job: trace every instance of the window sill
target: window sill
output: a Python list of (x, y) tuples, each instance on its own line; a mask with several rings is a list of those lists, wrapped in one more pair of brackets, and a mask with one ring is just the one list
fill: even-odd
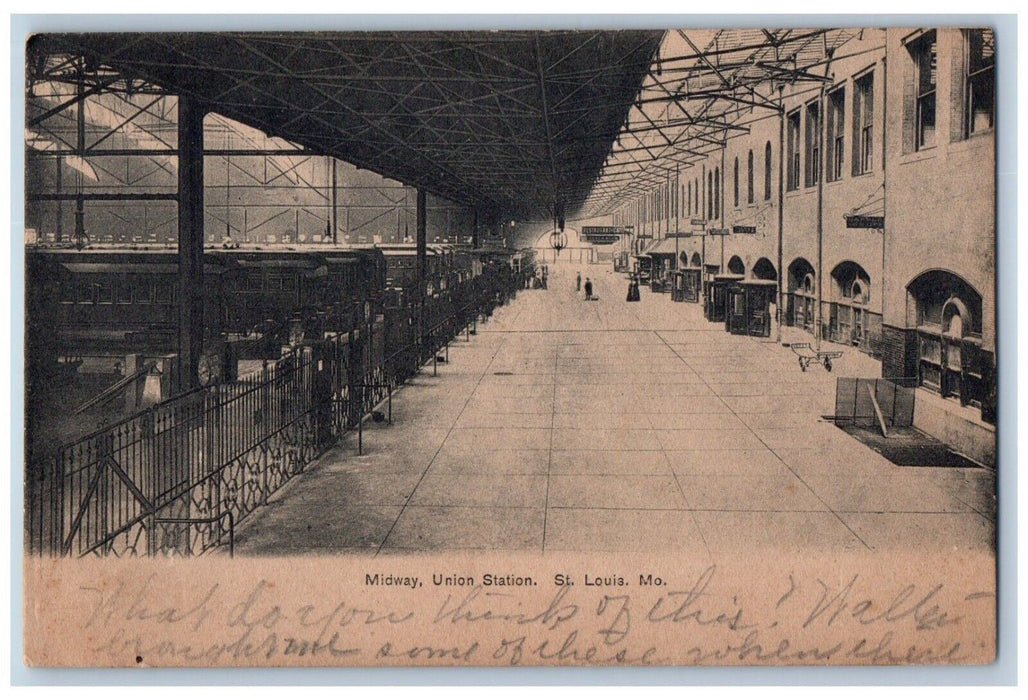
[(937, 146), (931, 146), (933, 147), (926, 148), (903, 155), (900, 159), (900, 164), (903, 165), (915, 163), (933, 159), (937, 156), (936, 150)]
[(950, 142), (953, 143), (964, 143), (991, 136), (994, 137), (996, 132), (995, 126), (994, 126), (984, 130), (972, 133), (963, 138)]
[(950, 152), (959, 153), (978, 148), (986, 147), (990, 144), (995, 145), (995, 128), (986, 131), (980, 132), (964, 138), (950, 142), (949, 147)]

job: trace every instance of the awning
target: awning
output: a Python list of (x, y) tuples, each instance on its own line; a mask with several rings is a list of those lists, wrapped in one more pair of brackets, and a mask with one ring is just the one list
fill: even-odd
[(662, 241), (658, 240), (652, 240), (638, 253), (631, 256), (637, 258), (648, 257), (651, 251), (655, 250)]
[(682, 249), (681, 243), (675, 238), (666, 238), (658, 241), (650, 248), (646, 252), (647, 255), (654, 256), (666, 256), (675, 257)]

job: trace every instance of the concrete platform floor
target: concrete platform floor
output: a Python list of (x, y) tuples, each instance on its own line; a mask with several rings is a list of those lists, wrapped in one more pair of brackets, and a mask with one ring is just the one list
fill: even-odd
[[(514, 303), (498, 310), (470, 341), (457, 340), (435, 378), (430, 367), (393, 396), (394, 425), (368, 423), (364, 434), (365, 456), (357, 456), (355, 433), (320, 459), (238, 526), (237, 552), (244, 555), (365, 553), (459, 550), (588, 551), (686, 551), (716, 560), (721, 552), (758, 549), (766, 553), (904, 550), (911, 548), (992, 550), (994, 535), (994, 472), (984, 469), (897, 467), (820, 417), (832, 413), (836, 376), (878, 376), (878, 363), (850, 348), (829, 373), (818, 365), (802, 373), (792, 352), (772, 341), (733, 336), (703, 319), (700, 307), (643, 291), (641, 303), (626, 303), (627, 281), (604, 266), (551, 267), (549, 290), (520, 291)], [(592, 278), (600, 301), (586, 302), (573, 289), (578, 270)]]

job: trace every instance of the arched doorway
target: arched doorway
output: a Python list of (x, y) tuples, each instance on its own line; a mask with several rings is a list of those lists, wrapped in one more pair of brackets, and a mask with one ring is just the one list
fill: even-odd
[[(672, 283), (672, 301), (699, 302), (702, 286), (701, 271), (697, 265), (692, 265), (688, 251), (680, 251), (678, 259), (678, 269), (674, 271)], [(694, 257), (698, 262), (698, 258), (694, 253)]]
[(745, 275), (745, 265), (739, 256), (732, 256), (728, 262), (727, 269), (730, 274), (741, 275)]
[(761, 257), (753, 266), (752, 274), (755, 279), (764, 280), (777, 280), (777, 272), (773, 264), (766, 258)]
[(982, 295), (961, 277), (947, 270), (930, 270), (921, 274), (908, 284), (908, 322), (913, 319), (917, 337), (917, 381), (918, 385), (960, 401), (964, 405), (970, 404), (981, 407), (987, 382), (987, 370), (981, 347), (982, 310)]
[(816, 316), (815, 312), (816, 300), (816, 287), (815, 272), (813, 267), (805, 258), (796, 258), (789, 266), (786, 306), (786, 324), (801, 327), (808, 331), (813, 333)]
[(847, 260), (836, 265), (831, 272), (831, 300), (829, 308), (829, 339), (838, 343), (856, 346), (866, 350), (870, 349), (870, 331), (871, 319), (867, 306), (871, 298), (871, 280), (865, 269), (857, 263)]

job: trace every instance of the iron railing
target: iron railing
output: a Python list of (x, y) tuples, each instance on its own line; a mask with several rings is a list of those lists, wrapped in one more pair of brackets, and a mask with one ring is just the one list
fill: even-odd
[(195, 555), (226, 546), (233, 551), (236, 525), (343, 435), (383, 401), (390, 401), (392, 392), (457, 337), (513, 294), (506, 284), (481, 283), (454, 295), (464, 303), (448, 298), (438, 300), (421, 324), (414, 323), (413, 309), (397, 309), (382, 329), (369, 319), (362, 319), (360, 328), (301, 346), (249, 376), (193, 391), (130, 416), (58, 448), (56, 458), (28, 466), (26, 482), (28, 547), (31, 552), (59, 556), (112, 555)]

